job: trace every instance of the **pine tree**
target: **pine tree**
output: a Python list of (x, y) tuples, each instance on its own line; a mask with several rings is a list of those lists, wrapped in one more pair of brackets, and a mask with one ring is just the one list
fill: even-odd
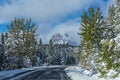
[[(108, 14), (109, 14), (105, 24), (106, 24), (108, 30), (107, 35), (108, 33), (108, 38), (104, 40), (101, 41), (101, 48), (98, 55), (100, 57), (97, 60), (97, 61), (99, 64), (98, 70), (101, 74), (101, 77), (109, 77), (115, 78), (116, 77), (120, 74), (120, 56), (119, 52), (120, 54), (119, 39), (119, 35), (117, 34), (120, 34), (120, 1), (118, 0), (115, 1), (117, 2), (116, 5), (113, 5), (109, 7)], [(113, 73), (112, 74), (109, 74), (110, 73), (112, 69)], [(111, 34), (110, 32), (111, 30)], [(108, 76), (108, 75), (108, 74), (110, 75)]]
[(1, 44), (4, 45), (5, 45), (5, 37), (3, 33), (1, 35)]
[[(116, 63), (119, 64), (119, 62), (116, 62), (115, 58), (117, 57), (116, 54), (117, 52), (115, 50), (115, 40), (111, 39), (112, 40), (108, 39), (105, 39), (107, 40), (102, 40), (101, 43), (101, 51), (100, 49), (98, 56), (100, 57), (97, 59), (97, 63), (99, 63), (98, 69), (99, 73), (100, 71), (101, 77), (107, 77), (107, 73), (111, 70), (113, 70), (111, 69), (115, 70), (113, 69), (116, 64)], [(116, 76), (116, 73), (112, 73), (112, 77)]]
[(42, 39), (40, 38), (38, 46), (39, 50), (41, 48), (43, 44), (42, 43)]
[(51, 64), (52, 58), (52, 54), (54, 54), (53, 49), (53, 43), (51, 39), (49, 42), (49, 43), (47, 55), (48, 55), (47, 60), (48, 64)]
[(116, 0), (116, 5), (113, 5), (109, 7), (107, 21), (106, 19), (106, 24), (112, 32), (113, 35), (112, 38), (115, 38), (117, 35), (118, 34), (120, 33), (120, 1), (118, 0)]
[(36, 51), (37, 51), (37, 55), (36, 53), (37, 58), (37, 62), (40, 67), (40, 64), (44, 64), (45, 59), (45, 55), (46, 55), (43, 50), (43, 46), (42, 39), (40, 38), (37, 44), (38, 44), (38, 47)]
[(1, 34), (1, 38), (0, 51), (0, 70), (3, 70), (4, 66), (5, 56), (5, 37), (3, 33)]
[(79, 54), (81, 66), (86, 67), (84, 68), (90, 69), (92, 68), (93, 69), (95, 68), (92, 63), (94, 62), (95, 57), (98, 52), (99, 47), (100, 49), (100, 44), (99, 44), (101, 40), (102, 36), (101, 35), (103, 34), (101, 34), (103, 30), (102, 23), (103, 25), (103, 20), (102, 20), (103, 18), (101, 14), (100, 8), (97, 8), (96, 10), (92, 7), (90, 7), (87, 12), (83, 11), (83, 15), (81, 17), (81, 23), (80, 32), (79, 34), (81, 38), (81, 45)]
[(1, 39), (0, 43), (1, 41), (0, 46), (0, 58), (1, 70), (7, 69), (5, 67), (7, 59), (6, 51), (7, 49), (6, 42), (8, 38), (8, 33), (6, 32), (7, 33), (2, 33), (1, 35)]
[(12, 21), (11, 22), (9, 26), (9, 31), (10, 37), (8, 41), (6, 42), (11, 43), (7, 46), (9, 46), (9, 49), (7, 51), (8, 54), (13, 55), (17, 58), (14, 60), (16, 62), (12, 65), (18, 65), (17, 69), (18, 68), (20, 68), (25, 66), (24, 61), (25, 57), (27, 60), (27, 58), (32, 59), (33, 53), (35, 50), (36, 42), (35, 37), (35, 33), (37, 28), (35, 24), (31, 22), (31, 19), (26, 20), (22, 18), (20, 19), (21, 18), (17, 19), (16, 19)]
[[(109, 9), (108, 12), (109, 13), (108, 18), (104, 19), (102, 19), (102, 17), (100, 13), (100, 11), (98, 8), (95, 12), (92, 7), (91, 11), (89, 7), (89, 9), (88, 14), (86, 11), (81, 18), (82, 22), (82, 27), (80, 28), (81, 32), (82, 33), (79, 33), (82, 39), (80, 49), (80, 60), (81, 64), (83, 67), (87, 67), (87, 69), (95, 68), (101, 75), (101, 77), (108, 77), (108, 73), (112, 71), (110, 70), (113, 70), (113, 73), (110, 75), (109, 73), (109, 77), (110, 77), (114, 78), (118, 76), (120, 72), (120, 64), (119, 66), (120, 60), (120, 53), (119, 55), (120, 51), (119, 42), (117, 35), (118, 35), (120, 31), (119, 27), (120, 23), (120, 5), (118, 1), (118, 0), (117, 1), (117, 5), (115, 6), (112, 5)], [(97, 14), (94, 14), (95, 13)], [(97, 16), (99, 17), (96, 17)], [(98, 21), (100, 22), (97, 22)]]

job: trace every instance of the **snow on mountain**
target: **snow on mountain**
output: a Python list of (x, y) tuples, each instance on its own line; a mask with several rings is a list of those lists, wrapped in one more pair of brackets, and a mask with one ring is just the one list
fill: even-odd
[(58, 34), (54, 34), (50, 40), (54, 43), (52, 44), (66, 44), (76, 46), (78, 44), (70, 39), (72, 38), (66, 33), (64, 34), (56, 33)]

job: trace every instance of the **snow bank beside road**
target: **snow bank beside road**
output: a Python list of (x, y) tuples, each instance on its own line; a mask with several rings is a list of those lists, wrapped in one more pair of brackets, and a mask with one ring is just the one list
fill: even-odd
[(120, 76), (114, 79), (106, 78), (107, 79), (101, 78), (102, 79), (99, 78), (97, 73), (95, 72), (90, 71), (79, 68), (81, 67), (75, 66), (71, 66), (65, 69), (65, 70), (68, 76), (71, 77), (72, 80), (120, 80)]

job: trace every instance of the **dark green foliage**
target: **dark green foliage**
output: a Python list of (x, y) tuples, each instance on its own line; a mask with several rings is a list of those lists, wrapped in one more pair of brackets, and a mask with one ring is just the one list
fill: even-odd
[(41, 47), (42, 45), (42, 39), (40, 37), (39, 44), (38, 46)]
[(81, 39), (81, 44), (80, 57), (81, 65), (85, 65), (83, 66), (85, 67), (89, 66), (90, 68), (91, 62), (87, 62), (91, 60), (91, 59), (95, 54), (96, 52), (97, 54), (99, 47), (100, 49), (100, 44), (99, 44), (102, 37), (101, 34), (103, 30), (102, 24), (103, 24), (101, 13), (100, 8), (97, 8), (96, 10), (92, 7), (90, 7), (87, 12), (83, 11), (83, 15), (81, 17), (81, 24), (80, 31), (82, 31), (78, 34), (80, 35), (82, 40)]
[(75, 62), (75, 58), (72, 56), (70, 57), (68, 57), (67, 60), (66, 64), (69, 65), (73, 65), (77, 62)]
[(5, 43), (5, 37), (3, 33), (1, 35), (1, 44), (4, 45)]
[(0, 43), (1, 41), (0, 46), (0, 70), (3, 70), (4, 69), (5, 57), (5, 42), (7, 38), (6, 35), (7, 37), (7, 33), (3, 34), (2, 32), (1, 36), (1, 40)]
[(9, 26), (9, 29), (10, 39), (7, 40), (7, 43), (11, 43), (8, 45), (6, 45), (10, 47), (7, 49), (7, 55), (12, 55), (16, 57), (17, 58), (18, 58), (16, 62), (14, 64), (20, 65), (18, 67), (18, 68), (22, 68), (24, 64), (24, 62), (23, 62), (25, 58), (26, 57), (27, 57), (32, 60), (33, 53), (35, 52), (36, 44), (35, 33), (37, 28), (34, 23), (31, 22), (31, 19), (26, 20), (22, 18), (18, 18), (20, 19), (16, 19), (12, 21), (11, 22)]
[[(117, 5), (115, 6), (112, 5), (109, 9), (109, 13), (108, 17), (103, 19), (102, 15), (101, 17), (100, 9), (94, 10), (94, 9), (90, 7), (88, 10), (88, 12), (84, 12), (83, 16), (81, 16), (81, 29), (80, 27), (81, 32), (79, 34), (82, 39), (81, 42), (79, 53), (79, 55), (81, 66), (87, 69), (91, 69), (96, 70), (102, 75), (100, 77), (110, 77), (114, 78), (118, 76), (120, 73), (120, 54), (119, 40), (120, 28), (120, 2), (117, 0)], [(112, 71), (114, 72), (112, 72), (110, 76), (110, 73)], [(109, 76), (108, 75), (109, 72)]]
[[(116, 54), (117, 54), (115, 50), (115, 41), (113, 40), (114, 41), (107, 40), (105, 41), (102, 43), (102, 47), (99, 54), (98, 53), (99, 58), (97, 59), (97, 63), (101, 64), (100, 65), (98, 68), (98, 69), (101, 74), (101, 76), (105, 77), (106, 76), (107, 78), (107, 73), (111, 70), (113, 69), (114, 71), (115, 69), (114, 70), (116, 63), (120, 63), (115, 61), (117, 60), (114, 58), (116, 58)], [(112, 76), (116, 75), (116, 73), (113, 73)]]
[(53, 65), (67, 65), (65, 64), (69, 65), (72, 64), (76, 64), (75, 58), (77, 57), (74, 57), (76, 53), (74, 51), (74, 47), (72, 48), (71, 46), (67, 45), (65, 45), (53, 44), (51, 40), (48, 46), (47, 45), (44, 53), (48, 56), (46, 56), (45, 63)]
[(107, 26), (111, 29), (114, 35), (113, 37), (114, 39), (117, 35), (118, 34), (120, 33), (120, 26), (119, 28), (120, 20), (120, 4), (119, 0), (116, 0), (116, 6), (114, 5), (110, 6), (108, 12), (108, 16), (106, 22)]
[(4, 67), (4, 62), (5, 58), (4, 53), (4, 48), (2, 44), (0, 44), (0, 69), (1, 71)]
[[(119, 27), (120, 23), (120, 4), (119, 0), (116, 0), (117, 3), (116, 6), (113, 5), (109, 7), (107, 20), (106, 20), (105, 24), (106, 24), (108, 30), (107, 34), (110, 34), (106, 40), (105, 39), (101, 46), (101, 48), (99, 52), (99, 56), (98, 54), (99, 58), (97, 60), (100, 66), (97, 68), (99, 69), (102, 76), (104, 77), (110, 77), (114, 78), (118, 76), (120, 73), (120, 60), (119, 62), (120, 58), (120, 53), (119, 55), (120, 51), (119, 42), (119, 38), (116, 37), (120, 37), (117, 35), (120, 34), (120, 25)], [(111, 72), (112, 69), (113, 71), (114, 72), (110, 75), (109, 73), (109, 76), (107, 75), (110, 71)], [(102, 73), (105, 71), (106, 71), (106, 73)]]

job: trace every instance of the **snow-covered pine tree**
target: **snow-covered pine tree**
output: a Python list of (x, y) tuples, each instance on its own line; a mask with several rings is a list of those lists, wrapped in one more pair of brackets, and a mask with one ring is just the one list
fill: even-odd
[(113, 33), (111, 34), (115, 34), (113, 36), (114, 39), (117, 35), (118, 34), (120, 33), (120, 1), (118, 0), (116, 0), (116, 4), (109, 7), (107, 20), (106, 21), (106, 25), (111, 29)]
[(0, 70), (3, 70), (4, 66), (5, 56), (5, 37), (3, 33), (1, 35), (1, 39), (0, 43), (1, 41), (0, 46)]
[(5, 37), (3, 32), (1, 35), (1, 44), (4, 45), (5, 45)]
[(42, 44), (42, 39), (40, 38), (39, 42), (38, 47), (40, 47), (44, 44)]
[(40, 38), (37, 44), (38, 46), (36, 51), (37, 51), (36, 55), (37, 59), (37, 65), (40, 66), (42, 64), (44, 64), (46, 56), (45, 51), (44, 53), (43, 46), (42, 39)]
[(116, 0), (116, 5), (113, 5), (109, 7), (108, 14), (108, 18), (107, 18), (105, 23), (108, 30), (107, 34), (109, 34), (106, 36), (110, 36), (108, 38), (101, 41), (101, 50), (99, 52), (99, 56), (98, 54), (99, 58), (97, 59), (97, 63), (98, 62), (100, 66), (98, 66), (98, 70), (101, 74), (101, 77), (113, 77), (113, 78), (117, 77), (120, 73), (120, 53), (119, 55), (120, 51), (120, 40), (119, 42), (120, 37), (119, 39), (120, 33), (120, 0)]
[(49, 42), (48, 49), (46, 53), (47, 57), (46, 61), (48, 62), (46, 63), (50, 65), (53, 58), (52, 59), (52, 54), (54, 54), (53, 50), (54, 52), (53, 47), (54, 47), (53, 44), (52, 40), (49, 40)]
[(103, 30), (102, 23), (103, 25), (103, 20), (102, 20), (103, 18), (101, 14), (100, 8), (97, 8), (96, 10), (92, 7), (90, 7), (87, 12), (83, 11), (83, 15), (81, 17), (81, 23), (80, 32), (79, 34), (81, 38), (80, 53), (79, 51), (80, 62), (81, 66), (87, 69), (95, 69), (94, 65), (93, 64), (95, 60), (95, 57), (98, 52), (99, 47), (100, 49), (100, 44), (99, 44), (101, 40), (102, 37), (100, 36), (103, 34), (101, 34)]
[(27, 63), (28, 63), (30, 62), (24, 63), (26, 60), (24, 59), (29, 59), (31, 60), (33, 55), (34, 49), (35, 51), (36, 42), (35, 37), (35, 33), (37, 28), (35, 24), (31, 22), (31, 19), (26, 20), (22, 18), (20, 19), (21, 18), (17, 19), (16, 19), (12, 21), (11, 22), (9, 26), (9, 35), (10, 35), (8, 40), (7, 43), (9, 47), (6, 52), (8, 55), (12, 55), (14, 56), (13, 60), (14, 58), (12, 65), (11, 63), (12, 67), (19, 68), (25, 67)]
[[(115, 51), (115, 40), (111, 39), (105, 39), (107, 40), (102, 40), (101, 43), (101, 48), (99, 52), (98, 57), (96, 61), (99, 65), (100, 66), (97, 66), (98, 73), (99, 71), (101, 75), (99, 76), (102, 77), (109, 77), (107, 76), (111, 77), (109, 76), (114, 77), (115, 77), (119, 74), (115, 72), (113, 72), (120, 69), (115, 67), (119, 66), (118, 65), (119, 63), (120, 62), (116, 60), (117, 56), (116, 54), (118, 53)], [(112, 73), (108, 75), (108, 73), (111, 71), (113, 71)]]

